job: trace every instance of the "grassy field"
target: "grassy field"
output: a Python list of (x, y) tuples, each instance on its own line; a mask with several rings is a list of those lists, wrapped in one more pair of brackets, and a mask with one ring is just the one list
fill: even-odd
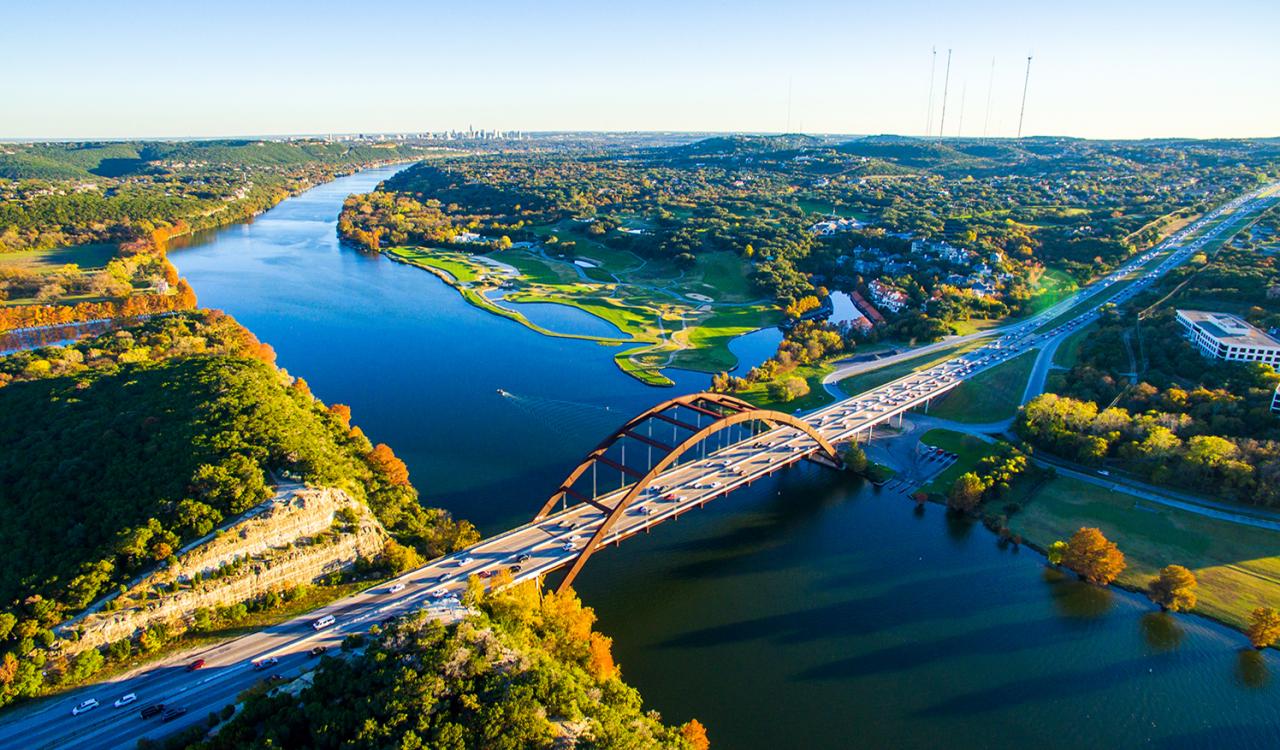
[(944, 429), (931, 429), (920, 438), (920, 442), (926, 445), (939, 448), (957, 455), (957, 460), (920, 489), (927, 494), (945, 495), (953, 482), (961, 475), (971, 470), (979, 461), (995, 452), (995, 445), (984, 441), (975, 436)]
[(113, 244), (101, 243), (45, 250), (29, 250), (0, 254), (0, 266), (9, 266), (37, 272), (56, 270), (65, 264), (74, 264), (83, 269), (92, 269), (105, 267), (108, 262), (117, 255), (117, 246)]
[(1073, 333), (1060, 343), (1053, 357), (1053, 364), (1060, 367), (1069, 368), (1074, 366), (1078, 360), (1080, 346), (1091, 330), (1092, 323)]
[(1029, 351), (995, 367), (984, 371), (958, 385), (929, 410), (930, 415), (963, 423), (985, 423), (1012, 418), (1016, 414), (1039, 351)]
[(1041, 277), (1034, 291), (1027, 314), (1034, 315), (1055, 304), (1079, 288), (1074, 279), (1064, 272), (1056, 269), (1046, 271)]
[(1118, 583), (1131, 588), (1144, 588), (1160, 568), (1169, 564), (1184, 565), (1193, 571), (1199, 582), (1199, 603), (1196, 611), (1240, 628), (1253, 608), (1280, 604), (1280, 533), (1232, 523), (1162, 506), (1069, 477), (1058, 477), (1046, 483), (1029, 496), (1023, 509), (1009, 520), (1012, 530), (1042, 548), (1059, 539), (1065, 539), (1082, 526), (1096, 526), (1121, 548), (1129, 564)]
[(830, 365), (821, 364), (809, 366), (798, 366), (785, 377), (800, 377), (808, 383), (810, 391), (807, 395), (790, 401), (777, 401), (769, 395), (766, 384), (754, 384), (747, 389), (735, 394), (757, 406), (792, 413), (798, 411), (809, 411), (831, 403), (835, 400), (823, 387), (821, 380), (831, 369)]

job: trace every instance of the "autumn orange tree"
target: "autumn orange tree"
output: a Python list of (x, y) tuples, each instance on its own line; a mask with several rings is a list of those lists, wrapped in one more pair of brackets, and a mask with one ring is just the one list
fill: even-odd
[(681, 735), (689, 744), (692, 750), (708, 750), (710, 744), (706, 729), (704, 725), (696, 719), (693, 719), (681, 726), (680, 731)]
[(1115, 580), (1126, 567), (1125, 557), (1115, 544), (1107, 539), (1098, 528), (1082, 527), (1067, 541), (1067, 548), (1063, 557), (1063, 564), (1085, 580), (1100, 585), (1106, 585)]
[(1177, 612), (1192, 610), (1198, 601), (1195, 591), (1198, 584), (1194, 574), (1188, 569), (1179, 565), (1169, 565), (1162, 569), (1157, 577), (1150, 582), (1148, 589), (1150, 597), (1164, 610)]
[(397, 457), (389, 446), (383, 443), (378, 443), (369, 453), (366, 458), (371, 468), (383, 475), (390, 484), (403, 486), (409, 484), (409, 475), (407, 467), (403, 461)]
[(1249, 624), (1246, 632), (1254, 648), (1261, 649), (1273, 645), (1280, 640), (1280, 611), (1269, 607), (1258, 607), (1252, 611), (1249, 620)]

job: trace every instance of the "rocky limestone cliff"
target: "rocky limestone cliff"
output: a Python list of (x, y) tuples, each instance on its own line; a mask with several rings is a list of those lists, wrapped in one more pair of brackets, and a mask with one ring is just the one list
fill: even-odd
[(388, 535), (367, 507), (341, 490), (305, 488), (281, 495), (207, 541), (179, 555), (177, 564), (153, 572), (115, 599), (113, 610), (95, 612), (63, 628), (57, 634), (65, 639), (63, 653), (68, 656), (129, 637), (159, 622), (183, 628), (197, 610), (244, 602), (266, 594), (309, 583), (353, 564), (359, 557), (371, 558), (381, 553)]

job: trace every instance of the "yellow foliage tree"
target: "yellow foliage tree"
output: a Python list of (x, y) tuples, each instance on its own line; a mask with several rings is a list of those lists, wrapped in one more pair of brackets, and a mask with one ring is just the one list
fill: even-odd
[(597, 632), (592, 632), (589, 637), (588, 670), (598, 681), (606, 681), (612, 679), (618, 675), (618, 669), (614, 661), (611, 651), (612, 639)]
[(1280, 639), (1280, 611), (1269, 607), (1258, 607), (1251, 613), (1248, 628), (1246, 632), (1253, 646), (1259, 649), (1265, 648), (1274, 644)]
[(1063, 559), (1065, 565), (1089, 582), (1102, 585), (1110, 584), (1126, 567), (1125, 557), (1114, 543), (1106, 539), (1098, 528), (1082, 527), (1069, 539)]

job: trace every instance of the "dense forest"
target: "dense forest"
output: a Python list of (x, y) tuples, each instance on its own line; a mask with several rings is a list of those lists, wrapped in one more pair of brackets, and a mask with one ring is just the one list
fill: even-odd
[(534, 584), (524, 584), (495, 595), (470, 594), (475, 613), (453, 626), (415, 616), (402, 619), (371, 636), (359, 651), (323, 659), (310, 686), (300, 690), (259, 693), (230, 721), (208, 739), (180, 739), (174, 744), (205, 750), (312, 747), (379, 748), (438, 748), (442, 750), (524, 750), (528, 748), (611, 748), (705, 750), (709, 745), (704, 728), (694, 720), (680, 727), (665, 726), (655, 712), (644, 712), (639, 694), (624, 683), (610, 652), (611, 640), (593, 631), (594, 613), (572, 594), (540, 593)]
[(400, 143), (331, 143), (320, 141), (197, 141), (189, 142), (73, 143), (10, 145), (0, 154), (0, 250), (41, 249), (94, 242), (120, 242), (144, 237), (158, 227), (183, 226), (185, 232), (222, 225), (253, 216), (291, 194), (349, 171), (376, 164), (409, 160), (423, 153), (419, 146)]
[(160, 318), (63, 347), (21, 352), (0, 358), (0, 508), (6, 519), (0, 530), (0, 648), (14, 658), (14, 671), (0, 669), (0, 695), (4, 699), (41, 690), (39, 649), (55, 645), (51, 627), (145, 569), (168, 560), (179, 548), (272, 495), (271, 485), (285, 472), (317, 485), (339, 487), (366, 502), (398, 541), (432, 557), (470, 543), (478, 537), (469, 523), (453, 521), (446, 512), (422, 507), (403, 464), (386, 445), (373, 445), (350, 420), (346, 406), (327, 407), (312, 396), (303, 380), (291, 378), (273, 365), (274, 354), (228, 316), (215, 312), (188, 312)]

